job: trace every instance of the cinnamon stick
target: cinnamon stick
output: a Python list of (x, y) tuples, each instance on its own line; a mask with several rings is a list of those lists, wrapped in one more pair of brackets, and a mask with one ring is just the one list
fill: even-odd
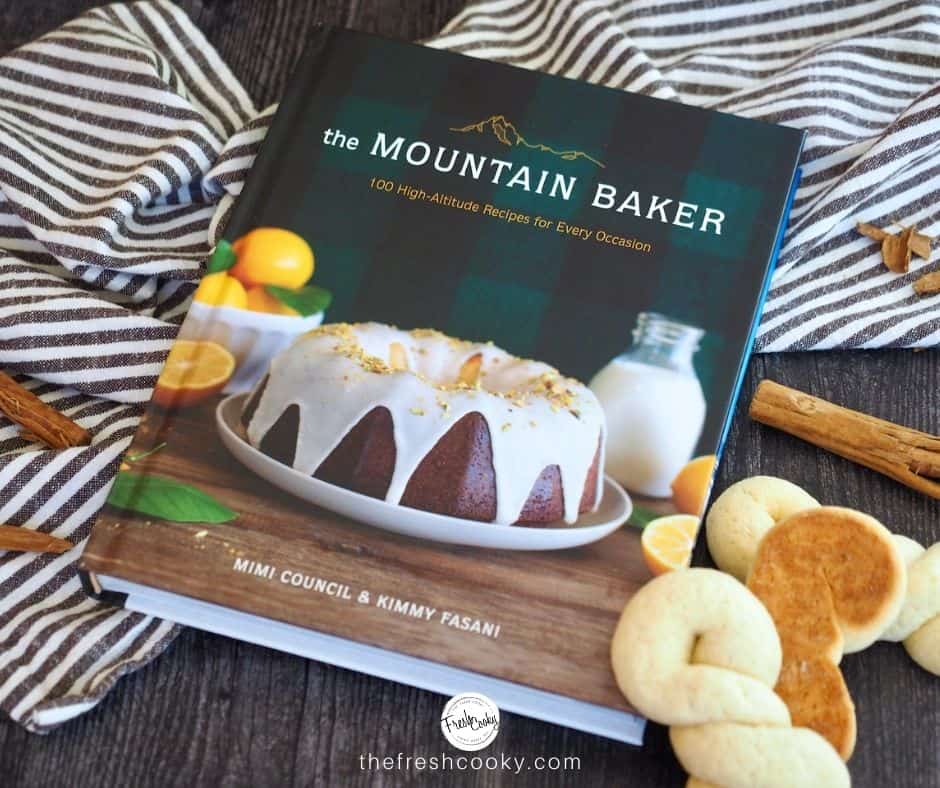
[(755, 421), (774, 427), (885, 475), (934, 498), (940, 499), (940, 437), (926, 433), (845, 408), (769, 380), (764, 380), (759, 385), (748, 411)]
[(60, 554), (65, 552), (74, 546), (70, 541), (21, 527), (0, 525), (0, 551), (35, 552)]
[(9, 418), (23, 427), (24, 433), (36, 438), (53, 448), (59, 449), (88, 444), (92, 438), (89, 432), (44, 402), (38, 397), (15, 381), (12, 377), (0, 372), (0, 410)]

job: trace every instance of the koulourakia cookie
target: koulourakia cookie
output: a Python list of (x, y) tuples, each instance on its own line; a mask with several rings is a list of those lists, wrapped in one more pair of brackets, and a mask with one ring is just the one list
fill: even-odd
[(903, 605), (897, 619), (881, 636), (882, 640), (903, 643), (910, 656), (925, 670), (940, 676), (940, 541), (926, 550), (914, 540), (895, 534), (893, 538), (902, 555), (907, 567), (907, 589)]
[(677, 756), (690, 775), (689, 786), (724, 786), (728, 788), (805, 788), (850, 786), (848, 771), (836, 752), (823, 737), (811, 730), (791, 727), (789, 711), (773, 690), (783, 661), (780, 642), (770, 613), (746, 587), (726, 574), (711, 569), (687, 569), (667, 573), (645, 585), (625, 607), (612, 640), (611, 659), (616, 682), (628, 700), (641, 714), (670, 727), (670, 737)]
[(721, 494), (711, 507), (706, 520), (706, 535), (710, 554), (718, 567), (744, 583), (763, 535), (777, 523), (800, 511), (820, 506), (818, 502), (800, 487), (786, 480), (769, 476), (754, 476), (733, 484)]
[(783, 648), (783, 663), (775, 691), (787, 704), (794, 724), (819, 731), (846, 760), (854, 749), (856, 730), (854, 706), (838, 666), (843, 654), (862, 650), (878, 639), (897, 617), (905, 597), (907, 578), (904, 561), (890, 532), (873, 517), (849, 509), (825, 506), (799, 512), (773, 527), (762, 539), (748, 579), (748, 588), (763, 602), (773, 618)]

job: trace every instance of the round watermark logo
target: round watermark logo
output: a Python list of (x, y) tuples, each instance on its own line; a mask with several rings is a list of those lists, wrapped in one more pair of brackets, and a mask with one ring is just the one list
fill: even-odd
[(441, 730), (448, 742), (455, 747), (464, 751), (478, 751), (488, 746), (495, 738), (499, 729), (499, 710), (495, 703), (483, 694), (467, 692), (459, 694), (451, 698), (444, 707), (441, 717)]

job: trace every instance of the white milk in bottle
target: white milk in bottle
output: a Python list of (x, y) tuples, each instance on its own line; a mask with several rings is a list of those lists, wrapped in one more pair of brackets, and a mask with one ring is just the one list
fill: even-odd
[(706, 406), (701, 386), (694, 370), (692, 359), (704, 332), (700, 329), (680, 323), (656, 313), (641, 313), (633, 333), (634, 343), (630, 350), (614, 359), (592, 379), (590, 386), (604, 409), (607, 425), (606, 472), (631, 491), (653, 497), (666, 497), (671, 494), (670, 484), (678, 472), (691, 458), (703, 428)]

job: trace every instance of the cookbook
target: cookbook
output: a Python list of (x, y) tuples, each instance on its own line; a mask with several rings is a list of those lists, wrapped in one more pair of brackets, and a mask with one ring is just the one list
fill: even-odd
[[(447, 694), (483, 692), (505, 709), (637, 744), (644, 727), (615, 685), (609, 662), (609, 642), (622, 606), (695, 535), (747, 361), (799, 174), (800, 131), (342, 29), (316, 28), (237, 200), (223, 209), (220, 237), (82, 558), (82, 574), (91, 593), (135, 610)], [(674, 513), (659, 542), (643, 538), (643, 526)]]

